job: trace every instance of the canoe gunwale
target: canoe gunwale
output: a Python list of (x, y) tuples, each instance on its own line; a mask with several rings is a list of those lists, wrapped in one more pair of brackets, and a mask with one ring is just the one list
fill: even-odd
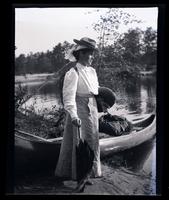
[(60, 142), (63, 138), (64, 137), (60, 137), (52, 139), (47, 139), (34, 135), (31, 134), (24, 131), (18, 130), (15, 129), (15, 132), (17, 132), (26, 136), (30, 136), (32, 139), (29, 138), (29, 139), (20, 135), (15, 134), (15, 136), (21, 139), (27, 140), (33, 142), (42, 143), (46, 144), (44, 143), (53, 143)]
[[(144, 133), (152, 127), (154, 127), (156, 122), (156, 118), (155, 114), (150, 114), (150, 115), (142, 119), (143, 120), (134, 121), (133, 125), (136, 126), (140, 126), (152, 119), (152, 123), (150, 123), (146, 128), (145, 126), (142, 130), (136, 131), (135, 130), (133, 131), (129, 134), (120, 136), (114, 136), (106, 138), (101, 138), (99, 141), (102, 146), (102, 143), (106, 143), (113, 140), (114, 141), (120, 140), (124, 140), (132, 137), (139, 134), (140, 135)], [(63, 138), (64, 137), (61, 137), (49, 139), (42, 138), (38, 136), (34, 135), (31, 134), (24, 131), (17, 130), (15, 129), (16, 134), (17, 132), (22, 134), (25, 135), (29, 136), (33, 139), (29, 139), (25, 137), (15, 134), (15, 137), (32, 142), (48, 144), (46, 143), (61, 143)]]

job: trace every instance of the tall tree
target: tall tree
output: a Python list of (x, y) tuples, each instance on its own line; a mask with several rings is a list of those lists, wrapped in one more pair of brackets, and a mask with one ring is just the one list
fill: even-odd
[(146, 66), (147, 70), (149, 67), (151, 70), (151, 66), (154, 66), (155, 67), (157, 63), (157, 33), (156, 31), (151, 28), (153, 27), (148, 27), (144, 33), (143, 38), (143, 44), (144, 44), (142, 49), (143, 53), (142, 60), (141, 58), (142, 63)]
[(140, 57), (141, 53), (141, 36), (142, 32), (141, 30), (137, 28), (138, 29), (129, 29), (127, 33), (125, 33), (123, 38), (119, 40), (119, 42), (123, 48), (123, 52), (122, 54), (123, 58), (127, 64), (133, 63), (132, 64), (132, 65), (136, 65), (139, 64)]
[(65, 50), (61, 43), (60, 43), (54, 47), (52, 53), (51, 61), (53, 66), (54, 66), (54, 70), (57, 71), (61, 68), (62, 68), (65, 63), (64, 54), (64, 50)]
[[(103, 15), (105, 16), (101, 15), (99, 21), (93, 24), (94, 31), (95, 30), (98, 34), (99, 44), (99, 48), (100, 56), (99, 54), (100, 59), (98, 67), (99, 69), (100, 67), (100, 65), (102, 65), (104, 50), (105, 46), (109, 44), (113, 44), (121, 35), (118, 30), (121, 24), (122, 25), (127, 25), (130, 23), (136, 22), (140, 24), (141, 20), (137, 20), (135, 16), (125, 12), (118, 8), (109, 8), (105, 14)], [(99, 70), (98, 68), (98, 72)]]
[(20, 74), (21, 73), (26, 74), (26, 58), (24, 54), (20, 54), (19, 56), (15, 58), (15, 74)]

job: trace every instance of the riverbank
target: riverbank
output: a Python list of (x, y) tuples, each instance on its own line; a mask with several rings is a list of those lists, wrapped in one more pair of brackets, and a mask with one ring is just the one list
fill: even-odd
[[(102, 165), (103, 177), (99, 178), (92, 179), (94, 184), (90, 186), (86, 186), (83, 193), (80, 193), (80, 195), (155, 195), (155, 193), (152, 182), (153, 181), (151, 176), (146, 175), (142, 171), (142, 175), (139, 173), (135, 173), (122, 167), (111, 167), (106, 164), (106, 162), (103, 162)], [(76, 186), (76, 181), (64, 181), (64, 185), (60, 185), (56, 182), (55, 178), (52, 174), (48, 174), (29, 176), (25, 174), (25, 175), (20, 178), (16, 179), (15, 191), (14, 193), (18, 195), (26, 194), (29, 195), (38, 195), (42, 194), (51, 195), (74, 195), (73, 190)]]

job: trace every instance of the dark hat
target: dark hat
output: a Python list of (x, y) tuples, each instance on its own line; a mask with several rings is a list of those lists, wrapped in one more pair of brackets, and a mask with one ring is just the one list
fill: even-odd
[(85, 47), (89, 49), (96, 50), (96, 41), (87, 37), (84, 37), (79, 40), (75, 39), (73, 41), (77, 44), (83, 47)]
[(76, 55), (78, 51), (86, 49), (94, 51), (98, 51), (98, 49), (96, 47), (96, 41), (92, 39), (85, 37), (79, 40), (74, 39), (73, 41), (77, 44), (72, 46), (74, 47), (70, 47), (72, 48), (68, 50), (65, 54), (65, 58), (72, 62), (75, 62), (76, 60), (76, 58), (75, 53)]
[(98, 112), (102, 112), (103, 111), (100, 101), (99, 97), (100, 98), (111, 107), (114, 105), (116, 97), (115, 96), (114, 92), (110, 89), (106, 87), (99, 87), (98, 93), (99, 94), (95, 96), (96, 98), (98, 110)]

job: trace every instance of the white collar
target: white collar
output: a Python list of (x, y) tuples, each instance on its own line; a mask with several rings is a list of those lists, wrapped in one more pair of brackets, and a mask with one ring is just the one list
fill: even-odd
[(76, 66), (81, 69), (88, 68), (88, 66), (86, 65), (82, 65), (81, 63), (77, 63), (77, 65)]

